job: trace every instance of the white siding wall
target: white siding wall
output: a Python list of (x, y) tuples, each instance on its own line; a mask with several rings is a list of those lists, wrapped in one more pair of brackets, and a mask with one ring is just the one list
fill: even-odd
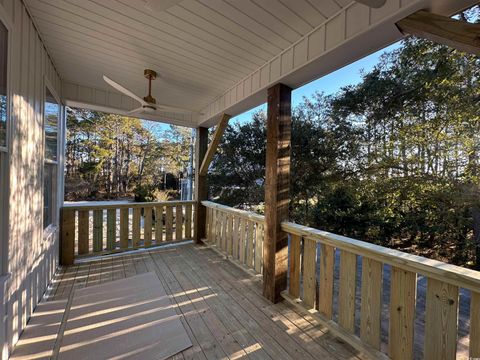
[[(42, 180), (43, 166), (43, 116), (45, 88), (47, 81), (60, 96), (61, 81), (47, 54), (31, 20), (21, 0), (0, 0), (0, 12), (7, 20), (11, 29), (10, 48), (10, 70), (9, 74), (10, 92), (10, 130), (9, 152), (10, 160), (9, 167), (10, 191), (9, 196), (8, 253), (6, 257), (8, 271), (10, 276), (6, 284), (5, 300), (6, 319), (4, 323), (7, 343), (10, 349), (16, 342), (37, 303), (41, 298), (57, 267), (59, 250), (58, 229), (46, 237), (43, 228), (43, 184)], [(63, 133), (59, 133), (59, 144), (62, 144)], [(58, 186), (60, 195), (62, 182)], [(61, 167), (58, 172), (62, 174)]]

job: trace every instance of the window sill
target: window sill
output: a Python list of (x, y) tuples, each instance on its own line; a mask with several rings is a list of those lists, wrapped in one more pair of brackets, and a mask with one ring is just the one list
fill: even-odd
[(50, 224), (44, 229), (43, 236), (43, 240), (46, 241), (56, 233), (58, 229), (58, 226), (54, 224)]

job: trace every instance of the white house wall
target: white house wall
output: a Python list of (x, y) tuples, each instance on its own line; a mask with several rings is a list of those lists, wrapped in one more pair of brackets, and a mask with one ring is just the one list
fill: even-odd
[[(9, 277), (6, 283), (6, 292), (3, 299), (6, 304), (6, 340), (10, 348), (15, 344), (33, 310), (45, 291), (58, 265), (59, 244), (58, 229), (47, 236), (44, 235), (43, 224), (43, 125), (44, 96), (46, 83), (50, 83), (53, 91), (60, 95), (61, 89), (61, 81), (21, 0), (0, 0), (0, 13), (8, 21), (11, 28), (10, 49), (10, 70), (9, 74), (10, 110), (9, 124), (11, 128), (9, 143), (9, 175), (10, 185), (9, 198), (8, 253), (7, 257)], [(58, 186), (60, 199), (62, 184), (60, 179)], [(63, 135), (59, 133), (59, 144)]]

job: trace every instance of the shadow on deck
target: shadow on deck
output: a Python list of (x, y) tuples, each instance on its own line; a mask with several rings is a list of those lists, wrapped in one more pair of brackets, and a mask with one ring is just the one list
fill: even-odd
[[(177, 313), (183, 315), (182, 320), (193, 343), (192, 347), (173, 357), (177, 359), (234, 359), (245, 358), (268, 359), (349, 359), (362, 358), (350, 346), (335, 338), (313, 318), (307, 313), (283, 303), (273, 305), (261, 295), (261, 279), (245, 272), (209, 248), (187, 244), (160, 249), (107, 256), (93, 260), (85, 261), (63, 269), (57, 274), (47, 302), (66, 300), (75, 289), (96, 285), (147, 272), (155, 272), (169, 295)], [(28, 341), (21, 341), (29, 331), (28, 327), (17, 346), (38, 346), (43, 343), (28, 336)], [(47, 350), (44, 342), (42, 351)]]

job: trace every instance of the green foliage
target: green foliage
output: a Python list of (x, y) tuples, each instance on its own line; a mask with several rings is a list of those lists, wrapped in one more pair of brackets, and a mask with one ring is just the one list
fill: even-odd
[(156, 200), (155, 193), (156, 188), (152, 185), (137, 185), (134, 191), (134, 198), (135, 202), (152, 202)]
[(178, 177), (185, 167), (186, 160), (189, 156), (188, 147), (190, 143), (190, 130), (173, 126), (166, 131), (160, 131), (157, 124), (136, 119), (116, 115), (77, 109), (68, 109), (67, 118), (66, 177), (66, 199), (71, 200), (77, 200), (124, 197), (133, 195), (138, 199), (151, 199), (156, 189), (178, 189)]
[[(299, 104), (292, 112), (291, 185), (291, 219), (299, 223), (464, 265), (476, 262), (480, 265), (480, 185), (479, 181), (480, 131), (480, 59), (418, 38), (406, 38), (399, 49), (384, 54), (373, 70), (363, 74), (361, 83), (343, 88), (336, 94), (328, 96), (318, 93)], [(213, 163), (210, 191), (213, 198), (228, 205), (253, 208), (263, 201), (265, 163), (265, 114), (259, 111), (249, 123), (230, 125)]]

